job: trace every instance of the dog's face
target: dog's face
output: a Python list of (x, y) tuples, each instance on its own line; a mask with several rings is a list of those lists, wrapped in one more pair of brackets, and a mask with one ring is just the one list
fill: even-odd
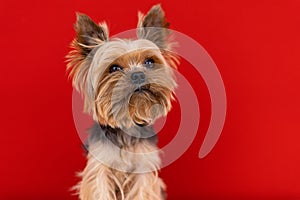
[(68, 67), (73, 80), (73, 84), (79, 91), (83, 93), (85, 102), (85, 111), (90, 112), (93, 116), (93, 118), (103, 125), (108, 125), (112, 127), (127, 128), (137, 125), (143, 126), (151, 124), (159, 117), (167, 114), (171, 107), (172, 94), (176, 85), (174, 78), (173, 71), (171, 67), (175, 67), (176, 59), (170, 51), (168, 23), (166, 23), (164, 13), (159, 5), (155, 5), (145, 16), (139, 15), (138, 29), (137, 34), (139, 38), (135, 40), (123, 39), (109, 39), (107, 26), (103, 23), (98, 25), (91, 20), (87, 15), (77, 14), (77, 21), (75, 28), (77, 32), (77, 36), (71, 46), (75, 49), (68, 54), (69, 62)]

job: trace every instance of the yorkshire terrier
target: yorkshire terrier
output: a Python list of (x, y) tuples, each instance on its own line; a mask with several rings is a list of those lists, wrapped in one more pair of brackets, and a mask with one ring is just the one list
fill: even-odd
[(110, 38), (107, 26), (105, 22), (97, 24), (84, 14), (77, 14), (77, 20), (75, 27), (77, 35), (71, 44), (73, 50), (69, 52), (67, 69), (72, 80), (74, 86), (84, 97), (84, 111), (91, 114), (96, 123), (90, 130), (87, 146), (87, 164), (84, 170), (80, 173), (81, 180), (76, 187), (80, 200), (166, 200), (165, 185), (162, 179), (158, 177), (161, 161), (159, 156), (160, 152), (156, 145), (157, 137), (152, 127), (155, 120), (161, 116), (165, 116), (170, 109), (176, 83), (173, 71), (178, 63), (176, 56), (171, 52), (171, 48), (169, 23), (166, 22), (165, 14), (160, 5), (154, 5), (146, 15), (139, 13), (137, 32), (137, 39), (128, 39)]

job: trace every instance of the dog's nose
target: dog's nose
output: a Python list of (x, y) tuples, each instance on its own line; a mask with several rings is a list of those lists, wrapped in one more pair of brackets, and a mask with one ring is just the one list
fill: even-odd
[(145, 82), (145, 74), (142, 72), (135, 72), (131, 74), (131, 79), (134, 84), (141, 84)]

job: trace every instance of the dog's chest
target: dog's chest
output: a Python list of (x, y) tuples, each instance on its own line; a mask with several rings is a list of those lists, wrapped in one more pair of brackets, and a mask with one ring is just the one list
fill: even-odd
[[(155, 171), (159, 168), (160, 164), (159, 151), (156, 146), (156, 142), (157, 138), (152, 128), (150, 127), (138, 127), (132, 130), (131, 134), (134, 134), (136, 136), (128, 135), (130, 134), (118, 129), (112, 129), (108, 127), (103, 127), (97, 124), (95, 124), (90, 130), (90, 135), (87, 146), (90, 156), (94, 156), (98, 161), (107, 166), (113, 169), (125, 172), (138, 173), (142, 173), (146, 172)], [(134, 137), (139, 135), (140, 138)]]

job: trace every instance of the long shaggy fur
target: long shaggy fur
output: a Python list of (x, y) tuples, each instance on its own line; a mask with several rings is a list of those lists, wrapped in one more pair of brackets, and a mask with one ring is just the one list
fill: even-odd
[(110, 127), (100, 126), (99, 124), (95, 124), (90, 131), (89, 144), (88, 148), (89, 150), (87, 166), (81, 174), (82, 180), (76, 187), (79, 193), (81, 199), (126, 200), (163, 200), (165, 186), (163, 182), (158, 176), (158, 172), (160, 164), (159, 151), (156, 146), (156, 137), (151, 127), (134, 127), (127, 131), (135, 133), (135, 137), (124, 133), (121, 129), (114, 129)]
[[(156, 145), (156, 136), (151, 126), (157, 118), (167, 114), (171, 107), (171, 102), (176, 84), (173, 71), (178, 63), (178, 59), (171, 50), (172, 44), (170, 40), (171, 31), (167, 29), (169, 25), (166, 21), (164, 12), (159, 5), (152, 7), (146, 15), (139, 13), (137, 32), (138, 39), (134, 40), (128, 39), (109, 39), (109, 32), (105, 22), (97, 24), (89, 17), (83, 14), (77, 14), (77, 20), (75, 27), (77, 35), (71, 44), (72, 50), (67, 56), (68, 61), (67, 70), (75, 88), (84, 96), (84, 111), (92, 115), (97, 125), (93, 126), (86, 146), (88, 151), (86, 168), (80, 173), (81, 180), (75, 188), (81, 200), (165, 200), (165, 185), (158, 175), (160, 167), (160, 152)], [(137, 84), (131, 79), (134, 73), (142, 73), (145, 78), (141, 83)], [(150, 59), (153, 63), (152, 68), (147, 68), (145, 62)], [(119, 66), (119, 71), (111, 71), (111, 66)]]

